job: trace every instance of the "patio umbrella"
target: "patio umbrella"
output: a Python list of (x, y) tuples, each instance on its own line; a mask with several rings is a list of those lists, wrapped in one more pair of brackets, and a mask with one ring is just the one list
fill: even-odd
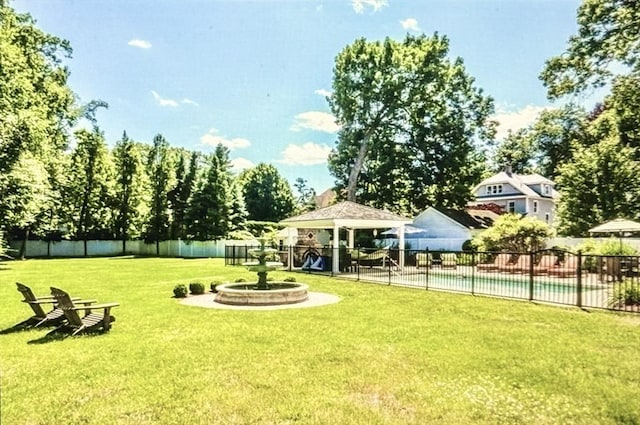
[(588, 233), (604, 233), (619, 234), (620, 240), (620, 244), (622, 247), (622, 236), (626, 233), (640, 232), (640, 223), (631, 220), (619, 218), (609, 221), (597, 226), (590, 229)]
[[(420, 233), (424, 233), (428, 230), (409, 225), (405, 225), (404, 228), (404, 232), (405, 236), (408, 235), (414, 235)], [(382, 235), (394, 237), (398, 237), (397, 236), (399, 232), (399, 228), (393, 228), (391, 229), (390, 229), (380, 233)]]

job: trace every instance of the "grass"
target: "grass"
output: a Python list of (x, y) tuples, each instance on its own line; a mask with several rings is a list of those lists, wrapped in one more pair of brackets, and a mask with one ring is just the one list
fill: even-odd
[[(46, 338), (47, 330), (33, 330), (0, 335), (0, 424), (426, 424), (531, 424), (640, 424), (640, 320), (638, 316), (551, 307), (529, 303), (386, 286), (296, 274), (297, 280), (310, 284), (311, 290), (336, 294), (343, 299), (337, 304), (317, 308), (270, 311), (231, 311), (183, 306), (171, 294), (177, 283), (231, 281), (241, 276), (253, 281), (254, 275), (240, 267), (225, 267), (221, 260), (136, 258), (40, 260), (4, 263), (0, 272), (0, 329), (9, 328), (30, 314), (14, 284), (19, 280), (43, 295), (56, 284), (74, 295), (122, 304), (112, 312), (118, 318), (110, 333), (61, 339)], [(269, 274), (279, 279), (293, 274), (277, 272)]]

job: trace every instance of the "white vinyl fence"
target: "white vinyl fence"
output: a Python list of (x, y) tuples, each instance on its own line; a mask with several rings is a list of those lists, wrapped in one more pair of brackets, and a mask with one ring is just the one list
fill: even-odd
[[(254, 241), (194, 241), (171, 240), (159, 242), (159, 255), (167, 257), (212, 258), (224, 258), (226, 245), (252, 245), (258, 243)], [(123, 241), (89, 240), (86, 246), (86, 256), (146, 255), (155, 256), (157, 252), (156, 243), (146, 243), (140, 240), (126, 241), (123, 250)], [(84, 241), (70, 241), (66, 240), (53, 242), (31, 240), (27, 242), (25, 257), (85, 257)], [(13, 242), (10, 247), (16, 252), (21, 248), (21, 242)]]

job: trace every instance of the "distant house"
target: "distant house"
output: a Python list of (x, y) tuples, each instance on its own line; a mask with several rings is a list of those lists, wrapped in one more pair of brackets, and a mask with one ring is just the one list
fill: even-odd
[(469, 240), (477, 233), (491, 226), (499, 215), (489, 209), (477, 209), (472, 206), (460, 211), (456, 210), (440, 210), (433, 207), (429, 207), (414, 219), (409, 233), (405, 233), (405, 240), (411, 249), (424, 250), (461, 250), (465, 241)]
[(554, 188), (554, 182), (538, 174), (520, 175), (512, 173), (508, 166), (507, 169), (483, 181), (474, 188), (475, 201), (470, 203), (471, 206), (486, 204), (496, 204), (503, 208), (505, 212), (517, 213), (538, 218), (550, 225), (553, 225), (556, 203), (560, 195)]

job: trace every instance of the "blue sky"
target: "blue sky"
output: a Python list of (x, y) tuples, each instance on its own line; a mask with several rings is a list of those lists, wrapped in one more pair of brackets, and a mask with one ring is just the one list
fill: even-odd
[(274, 164), (291, 183), (301, 176), (319, 193), (334, 183), (326, 168), (326, 156), (337, 140), (336, 127), (324, 96), (330, 92), (335, 55), (360, 36), (374, 41), (389, 37), (400, 40), (407, 34), (445, 34), (451, 41), (450, 57), (461, 57), (479, 87), (495, 99), (500, 133), (525, 126), (544, 108), (550, 106), (544, 88), (537, 77), (547, 59), (564, 51), (568, 37), (576, 31), (576, 0), (210, 0), (21, 0), (11, 3), (18, 12), (30, 12), (42, 30), (69, 40), (75, 52), (67, 64), (71, 72), (70, 85), (83, 103), (97, 98), (109, 102), (109, 109), (98, 112), (98, 120), (110, 146), (120, 139), (124, 130), (135, 140), (148, 143), (161, 132), (171, 145), (209, 153), (220, 141), (231, 149), (231, 158), (238, 169), (262, 162)]

